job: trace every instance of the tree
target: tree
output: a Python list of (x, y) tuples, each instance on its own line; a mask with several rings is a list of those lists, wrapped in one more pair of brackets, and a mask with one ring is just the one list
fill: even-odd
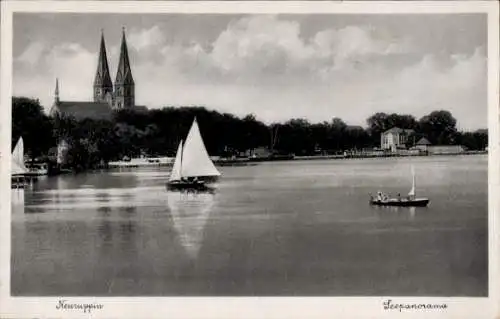
[(457, 142), (465, 147), (469, 150), (483, 150), (487, 147), (488, 143), (488, 130), (478, 130), (473, 132), (466, 132), (458, 133)]
[(457, 136), (456, 120), (449, 111), (441, 110), (439, 111), (434, 111), (427, 115), (421, 118), (418, 123), (418, 131), (427, 137), (432, 144), (443, 145), (455, 144)]
[(51, 119), (43, 113), (43, 108), (38, 100), (22, 97), (12, 97), (12, 146), (13, 148), (21, 136), (23, 138), (25, 147), (25, 152), (33, 158), (37, 157), (48, 152), (49, 148), (54, 145), (54, 142), (52, 129), (53, 125)]
[(418, 123), (414, 116), (406, 114), (402, 114), (391, 113), (393, 114), (381, 113), (380, 112), (373, 115), (367, 119), (368, 129), (369, 133), (371, 136), (372, 142), (377, 146), (380, 141), (381, 132), (382, 133), (394, 127), (397, 127), (403, 129), (417, 129)]
[(280, 126), (280, 137), (277, 143), (276, 148), (283, 153), (293, 153), (299, 155), (313, 154), (315, 148), (315, 144), (313, 138), (311, 125), (306, 119), (291, 119), (291, 120)]

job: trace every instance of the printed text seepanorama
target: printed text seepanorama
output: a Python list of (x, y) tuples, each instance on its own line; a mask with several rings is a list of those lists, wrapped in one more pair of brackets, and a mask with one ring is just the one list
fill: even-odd
[(402, 312), (402, 310), (443, 310), (448, 308), (448, 305), (444, 303), (440, 304), (420, 303), (393, 303), (391, 299), (387, 299), (383, 304), (384, 310), (399, 310), (399, 312)]

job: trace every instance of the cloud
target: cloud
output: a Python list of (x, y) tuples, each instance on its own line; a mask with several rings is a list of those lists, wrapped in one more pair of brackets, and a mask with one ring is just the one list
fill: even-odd
[(158, 26), (155, 26), (150, 29), (143, 30), (139, 29), (132, 29), (128, 37), (128, 44), (133, 48), (139, 51), (146, 50), (151, 50), (151, 48), (156, 48), (160, 46), (164, 43), (164, 38), (162, 32)]
[(42, 55), (43, 52), (45, 48), (43, 44), (39, 42), (32, 42), (27, 48), (17, 59), (17, 61), (31, 65), (33, 65), (37, 63)]
[[(340, 117), (352, 124), (365, 124), (365, 119), (377, 111), (409, 113), (418, 117), (436, 109), (449, 109), (457, 118), (460, 125), (466, 128), (486, 127), (486, 61), (484, 49), (478, 48), (471, 54), (457, 53), (451, 56), (437, 52), (427, 52), (423, 55), (411, 36), (397, 37), (390, 30), (363, 25), (350, 25), (320, 30), (306, 38), (298, 21), (280, 19), (276, 16), (247, 16), (233, 21), (208, 45), (185, 39), (178, 41), (169, 40), (159, 25), (146, 29), (132, 28), (127, 33), (134, 78), (136, 82), (136, 103), (157, 107), (167, 105), (205, 105), (210, 108), (241, 115), (253, 113), (266, 122), (286, 120), (293, 117), (305, 117), (314, 122)], [(92, 52), (75, 43), (63, 43), (49, 50), (40, 42), (28, 46), (15, 61), (14, 86), (16, 94), (37, 96), (47, 105), (52, 104), (53, 80), (57, 75), (61, 80), (61, 98), (71, 100), (91, 100), (93, 79), (97, 60), (97, 52)], [(108, 47), (108, 56), (113, 79), (118, 62), (119, 46)]]
[[(31, 61), (27, 64), (25, 59), (15, 59), (14, 63), (15, 69), (13, 80), (14, 82), (14, 94), (21, 95), (25, 95), (39, 98), (47, 110), (52, 103), (55, 84), (55, 79), (59, 77), (62, 94), (60, 98), (70, 100), (87, 100), (92, 97), (92, 83), (97, 61), (97, 57), (95, 53), (88, 51), (77, 43), (63, 43), (52, 48), (43, 50), (43, 54), (38, 57), (35, 62)], [(23, 57), (30, 55), (26, 52), (34, 52), (31, 45), (19, 57)], [(89, 83), (89, 74), (92, 74), (90, 79)]]

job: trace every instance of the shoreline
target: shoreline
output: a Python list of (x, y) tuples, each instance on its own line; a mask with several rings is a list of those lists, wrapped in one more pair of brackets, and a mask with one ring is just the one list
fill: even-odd
[[(223, 158), (213, 159), (214, 164), (218, 166), (239, 166), (256, 165), (263, 162), (282, 161), (294, 161), (317, 160), (335, 160), (356, 159), (379, 158), (408, 157), (431, 157), (454, 156), (488, 155), (488, 151), (469, 151), (469, 152), (442, 154), (358, 154), (336, 155), (320, 155), (298, 156), (282, 156), (272, 157), (250, 158), (222, 159)], [(167, 167), (172, 166), (172, 161), (164, 161), (152, 163), (145, 161), (138, 162), (138, 161), (127, 162), (121, 161), (116, 161), (108, 163), (107, 168), (127, 168), (150, 167)]]
[[(255, 166), (260, 163), (269, 162), (298, 161), (333, 160), (366, 159), (404, 157), (432, 157), (463, 156), (488, 155), (488, 151), (470, 151), (466, 152), (449, 154), (360, 154), (334, 155), (289, 156), (280, 156), (268, 158), (251, 158), (229, 159), (213, 159), (214, 164), (220, 167)], [(58, 171), (50, 173), (46, 175), (34, 176), (29, 176), (23, 177), (37, 183), (38, 178), (72, 174), (78, 174), (88, 172), (106, 171), (115, 169), (130, 168), (153, 167), (172, 167), (173, 163), (173, 161), (167, 160), (151, 162), (146, 161), (115, 161), (102, 166), (79, 171), (71, 170)], [(158, 157), (164, 159), (171, 159), (166, 157)], [(11, 178), (11, 185), (13, 185), (13, 178)]]

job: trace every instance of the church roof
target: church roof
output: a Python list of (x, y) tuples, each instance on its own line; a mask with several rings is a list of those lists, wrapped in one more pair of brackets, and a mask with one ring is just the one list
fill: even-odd
[(111, 119), (112, 115), (112, 109), (107, 103), (78, 101), (62, 101), (57, 104), (57, 110), (61, 115), (74, 117), (75, 119), (80, 120), (85, 118), (98, 119)]
[(120, 51), (119, 66), (118, 64), (116, 79), (114, 84), (124, 84), (133, 85), (134, 83), (131, 70), (129, 58), (127, 45), (125, 35), (125, 31), (123, 28), (122, 35), (122, 39)]

